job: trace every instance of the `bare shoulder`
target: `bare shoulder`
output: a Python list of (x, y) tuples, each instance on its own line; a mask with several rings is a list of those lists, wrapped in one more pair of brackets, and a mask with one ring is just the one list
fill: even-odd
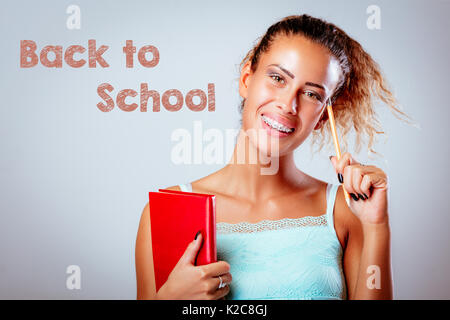
[(180, 191), (181, 191), (181, 187), (180, 189), (179, 185), (174, 185), (176, 186), (171, 186), (163, 189), (171, 190)]
[(294, 181), (293, 185), (296, 189), (309, 194), (318, 194), (320, 193), (324, 195), (328, 183), (325, 181), (319, 179), (310, 175), (304, 173), (297, 169), (296, 173), (292, 175), (294, 176), (296, 175), (299, 177), (296, 179), (292, 179), (292, 181)]

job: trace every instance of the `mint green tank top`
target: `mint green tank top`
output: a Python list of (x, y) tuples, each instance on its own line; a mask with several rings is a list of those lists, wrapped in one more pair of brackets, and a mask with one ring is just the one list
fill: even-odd
[[(263, 220), (256, 223), (241, 222), (234, 224), (221, 222), (216, 224), (217, 259), (229, 262), (232, 282), (226, 299), (234, 300), (251, 299), (276, 299), (280, 300), (293, 299), (297, 300), (328, 299), (347, 299), (346, 284), (342, 266), (343, 249), (337, 237), (334, 226), (333, 214), (336, 195), (339, 185), (327, 184), (327, 212), (319, 216), (308, 216), (294, 219), (286, 218), (278, 220)], [(191, 183), (179, 185), (182, 191), (192, 192)]]

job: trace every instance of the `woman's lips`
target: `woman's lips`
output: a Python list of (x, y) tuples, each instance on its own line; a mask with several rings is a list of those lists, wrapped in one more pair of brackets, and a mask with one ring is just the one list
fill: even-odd
[(285, 126), (289, 128), (294, 128), (294, 130), (296, 126), (295, 122), (292, 121), (283, 117), (276, 113), (266, 112), (265, 112), (260, 115), (263, 115), (272, 119)]
[[(261, 118), (262, 127), (267, 131), (269, 135), (276, 137), (286, 137), (292, 134), (296, 131), (295, 130), (289, 133), (285, 132), (282, 132), (278, 130), (273, 128), (266, 123), (263, 119), (261, 113), (260, 120)], [(289, 126), (287, 126), (290, 128), (293, 128)], [(268, 115), (266, 114), (265, 114), (266, 116)], [(283, 125), (285, 125), (284, 122)]]

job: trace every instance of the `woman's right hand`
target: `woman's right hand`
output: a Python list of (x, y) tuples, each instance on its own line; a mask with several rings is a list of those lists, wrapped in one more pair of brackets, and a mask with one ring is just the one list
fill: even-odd
[[(202, 236), (200, 232), (196, 239), (191, 242), (187, 247), (184, 253), (170, 274), (167, 280), (157, 292), (156, 299), (163, 300), (215, 300), (220, 299), (227, 295), (230, 289), (229, 285), (232, 280), (231, 274), (229, 273), (230, 265), (226, 261), (221, 261), (199, 266), (194, 266), (195, 258), (201, 246), (202, 240)], [(218, 276), (221, 276), (223, 282), (228, 285), (219, 289), (220, 280)]]

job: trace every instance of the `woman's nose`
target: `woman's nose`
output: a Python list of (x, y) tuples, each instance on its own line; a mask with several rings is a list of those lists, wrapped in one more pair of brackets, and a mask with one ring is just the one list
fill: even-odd
[(297, 114), (297, 107), (298, 109), (297, 99), (293, 99), (293, 102), (291, 104), (291, 110), (294, 115)]
[(290, 113), (294, 115), (296, 115), (298, 110), (297, 110), (298, 108), (297, 99), (294, 98), (294, 99), (285, 102), (281, 101), (278, 105), (280, 109), (283, 109), (286, 113)]

